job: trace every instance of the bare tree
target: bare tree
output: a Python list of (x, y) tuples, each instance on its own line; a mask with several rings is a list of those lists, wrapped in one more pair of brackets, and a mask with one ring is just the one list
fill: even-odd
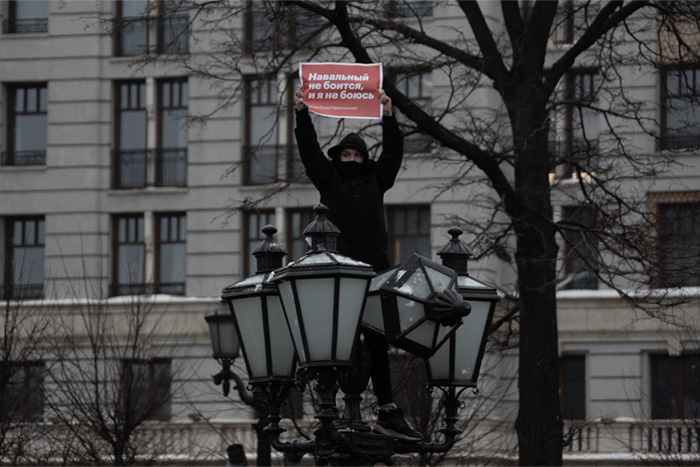
[[(444, 191), (468, 185), (474, 194), (468, 211), (454, 218), (474, 237), (473, 245), (481, 256), (492, 255), (511, 264), (517, 276), (514, 311), (506, 316), (517, 319), (519, 354), (519, 411), (516, 424), (522, 465), (561, 465), (563, 440), (558, 388), (556, 296), (562, 262), (559, 245), (605, 286), (617, 290), (622, 298), (655, 317), (668, 320), (667, 307), (676, 303), (663, 293), (648, 293), (650, 286), (659, 285), (659, 272), (674, 264), (697, 269), (697, 255), (678, 247), (673, 255), (657, 249), (656, 216), (648, 211), (641, 179), (664, 175), (675, 163), (672, 152), (656, 152), (661, 127), (647, 96), (629, 91), (629, 70), (656, 73), (660, 64), (680, 65), (697, 59), (698, 10), (692, 2), (630, 1), (576, 1), (568, 2), (541, 1), (529, 2), (439, 2), (435, 7), (452, 9), (438, 29), (426, 17), (426, 2), (269, 1), (238, 3), (218, 1), (176, 3), (176, 8), (190, 11), (193, 43), (206, 40), (215, 48), (204, 59), (181, 57), (182, 63), (191, 73), (209, 79), (223, 106), (240, 101), (245, 94), (242, 75), (279, 76), (293, 73), (299, 61), (381, 62), (400, 76), (429, 71), (447, 83), (429, 107), (417, 104), (387, 73), (384, 88), (401, 114), (408, 133), (431, 136), (435, 162), (454, 165), (455, 176), (440, 185)], [(249, 206), (256, 201), (248, 198), (234, 202), (233, 208)], [(575, 206), (576, 212), (558, 215), (560, 206)], [(271, 192), (285, 189), (289, 180), (271, 185)], [(650, 144), (635, 145), (633, 135), (641, 135)], [(236, 26), (252, 23), (246, 35)], [(474, 104), (483, 101), (492, 102), (486, 107)], [(697, 94), (678, 98), (696, 100)], [(661, 286), (678, 285), (672, 279)], [(566, 41), (567, 47), (551, 46)]]
[(51, 334), (54, 317), (52, 309), (40, 307), (27, 290), (14, 282), (10, 276), (3, 287), (2, 295), (0, 323), (2, 327), (2, 336), (0, 344), (0, 463), (13, 465), (45, 463), (47, 459), (39, 453), (32, 450), (32, 446), (43, 439), (46, 435), (45, 427), (39, 423), (47, 416), (43, 401), (46, 390), (47, 356), (46, 338)]

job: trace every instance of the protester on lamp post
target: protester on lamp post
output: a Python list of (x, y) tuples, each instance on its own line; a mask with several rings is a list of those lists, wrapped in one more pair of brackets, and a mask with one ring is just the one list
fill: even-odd
[[(393, 112), (391, 99), (380, 89), (379, 96), (383, 111), (383, 144), (380, 156), (375, 160), (370, 159), (366, 143), (358, 134), (351, 133), (342, 138), (339, 143), (328, 150), (329, 159), (323, 154), (307, 107), (303, 100), (303, 86), (299, 85), (294, 96), (296, 111), (296, 123), (295, 136), (306, 174), (320, 193), (320, 201), (329, 208), (327, 216), (341, 231), (338, 241), (338, 251), (342, 254), (370, 264), (376, 272), (382, 272), (390, 267), (388, 255), (388, 236), (385, 224), (383, 198), (384, 193), (392, 187), (401, 165), (403, 156), (403, 136)], [(371, 379), (378, 406), (378, 418), (374, 430), (396, 438), (412, 441), (422, 440), (422, 435), (410, 427), (404, 418), (402, 410), (394, 404), (389, 368), (388, 345), (384, 337), (364, 331), (363, 338), (370, 351), (372, 360)]]

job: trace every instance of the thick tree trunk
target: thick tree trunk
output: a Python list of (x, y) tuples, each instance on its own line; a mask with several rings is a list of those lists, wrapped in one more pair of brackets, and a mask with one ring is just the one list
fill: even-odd
[(519, 368), (519, 411), (516, 423), (519, 445), (519, 465), (562, 465), (562, 424), (559, 402), (557, 318), (556, 313), (556, 268), (557, 248), (552, 213), (548, 172), (547, 140), (546, 129), (533, 127), (533, 123), (543, 120), (537, 112), (530, 114), (524, 108), (519, 112), (520, 124), (525, 122), (521, 142), (527, 141), (516, 162), (516, 189), (525, 209), (513, 218), (517, 240), (516, 258), (520, 300)]

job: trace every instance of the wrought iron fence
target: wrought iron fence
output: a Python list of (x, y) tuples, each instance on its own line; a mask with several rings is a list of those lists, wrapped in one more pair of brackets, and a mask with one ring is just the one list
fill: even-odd
[(155, 185), (163, 187), (183, 187), (187, 185), (187, 148), (163, 148), (155, 150), (156, 160), (156, 176)]
[(48, 18), (15, 19), (5, 19), (3, 22), (3, 33), (9, 34), (14, 33), (43, 33), (48, 31)]
[(0, 286), (0, 299), (22, 299), (43, 298), (44, 294), (43, 283), (41, 284), (8, 284)]
[(145, 149), (133, 149), (129, 150), (123, 150), (113, 151), (112, 160), (112, 171), (113, 175), (112, 188), (142, 188), (146, 186), (146, 176), (147, 164), (150, 151)]
[(40, 151), (4, 151), (1, 155), (1, 164), (11, 166), (40, 165), (46, 165), (46, 151), (42, 150)]

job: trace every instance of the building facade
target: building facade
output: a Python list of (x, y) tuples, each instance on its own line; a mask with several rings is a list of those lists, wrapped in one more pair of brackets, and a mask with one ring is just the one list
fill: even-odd
[[(109, 382), (131, 378), (124, 388), (149, 396), (143, 411), (148, 431), (180, 440), (160, 454), (215, 460), (230, 443), (241, 442), (253, 451), (252, 411), (233, 396), (232, 404), (210, 380), (220, 367), (212, 358), (204, 315), (218, 305), (221, 288), (255, 272), (252, 251), (263, 238), (262, 227), (273, 223), (291, 261), (307, 249), (302, 235), (319, 195), (304, 176), (294, 145), (292, 99), (295, 82), (293, 70), (273, 77), (255, 75), (253, 65), (240, 77), (239, 93), (227, 95), (206, 76), (193, 72), (185, 58), (207, 56), (207, 45), (227, 37), (174, 7), (178, 2), (72, 0), (65, 2), (8, 0), (1, 2), (0, 69), (0, 227), (2, 300), (19, 313), (69, 317), (82, 341), (70, 349), (86, 348), (92, 332), (82, 319), (84, 310), (99, 310), (110, 316), (132, 316), (136, 310), (149, 309), (149, 340), (135, 352), (111, 355), (121, 372)], [(565, 461), (637, 462), (640, 457), (690, 459), (700, 451), (696, 428), (700, 404), (698, 295), (700, 272), (696, 264), (669, 265), (662, 275), (686, 286), (673, 292), (687, 299), (672, 315), (684, 327), (646, 318), (598, 280), (585, 256), (597, 247), (583, 238), (562, 243), (562, 285), (558, 300), (561, 397), (568, 433)], [(662, 215), (660, 246), (672, 251), (679, 237), (700, 244), (700, 159), (696, 151), (700, 127), (684, 125), (694, 110), (681, 105), (680, 96), (697, 96), (697, 70), (661, 66), (657, 69), (629, 70), (630, 92), (646, 98), (649, 113), (662, 123), (659, 142), (640, 133), (634, 142), (645, 153), (682, 150), (683, 171), (642, 181), (649, 209)], [(446, 233), (464, 209), (478, 211), (470, 185), (443, 190), (456, 165), (435, 163), (424, 135), (407, 136), (405, 161), (396, 183), (385, 197), (392, 264), (397, 264), (414, 251), (432, 258), (449, 237)], [(49, 376), (56, 368), (49, 338), (22, 359), (11, 356), (13, 379), (3, 397), (3, 410), (13, 409), (17, 420), (58, 427), (51, 411), (71, 403), (53, 400), (61, 394), (60, 384)], [(500, 444), (485, 444), (492, 454), (512, 463), (515, 443), (512, 425), (517, 399), (513, 351), (502, 350), (485, 365), (484, 389), (508, 386), (482, 423), (496, 425)], [(596, 139), (598, 113), (565, 110), (555, 116), (553, 139), (575, 160), (583, 121), (588, 129), (586, 139)], [(416, 102), (428, 109), (450, 84), (448, 76), (425, 72), (396, 77), (397, 86)], [(494, 256), (473, 263), (470, 272), (480, 280), (505, 286), (514, 282), (513, 266)], [(258, 43), (279, 40), (281, 32), (257, 22), (254, 3), (249, 14), (232, 19), (231, 30)], [(592, 69), (584, 68), (572, 75), (560, 92), (595, 101), (600, 79)], [(405, 2), (422, 11), (430, 27), (451, 26), (457, 7), (449, 2)], [(576, 39), (564, 23), (552, 32), (552, 48), (565, 51)], [(587, 218), (562, 196), (555, 208), (556, 218)], [(316, 118), (323, 145), (333, 140), (336, 122)], [(581, 182), (580, 171), (551, 174), (563, 186)], [(133, 329), (126, 325), (113, 335), (131, 339)], [(491, 17), (498, 17), (497, 6), (481, 2)], [(478, 99), (486, 109), (492, 103), (486, 90)], [(649, 40), (660, 42), (653, 30)]]

